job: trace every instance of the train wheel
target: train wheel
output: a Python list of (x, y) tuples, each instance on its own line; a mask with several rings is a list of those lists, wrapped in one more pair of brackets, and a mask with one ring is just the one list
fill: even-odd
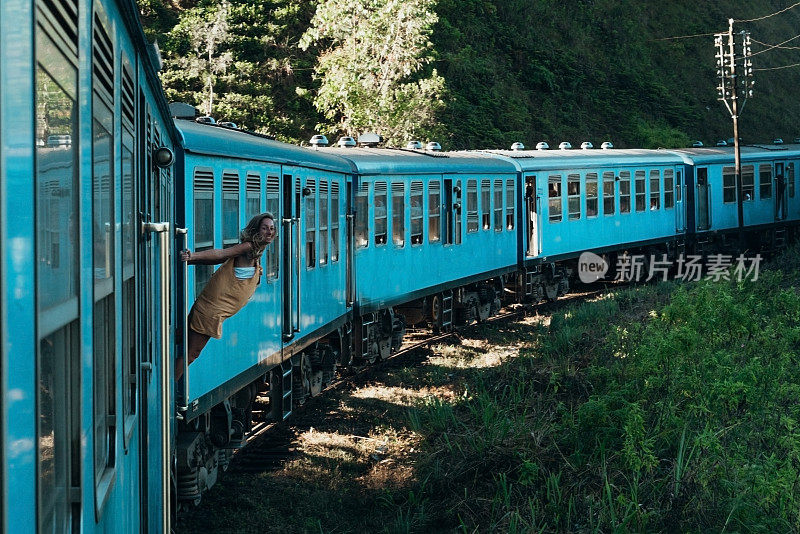
[(306, 396), (316, 396), (322, 391), (323, 375), (322, 370), (314, 370), (309, 357), (304, 353), (301, 360), (301, 369), (303, 386)]
[(559, 281), (552, 281), (543, 284), (544, 293), (547, 300), (549, 301), (553, 301), (557, 299), (559, 290)]
[(442, 325), (442, 304), (441, 295), (436, 294), (431, 297), (430, 310), (430, 316), (433, 329), (437, 333), (441, 331)]

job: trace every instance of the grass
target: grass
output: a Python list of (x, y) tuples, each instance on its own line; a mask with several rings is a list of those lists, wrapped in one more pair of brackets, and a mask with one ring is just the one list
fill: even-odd
[(800, 293), (797, 289), (800, 252), (793, 247), (756, 281), (650, 285), (608, 293), (589, 302), (569, 306), (554, 314), (465, 329), (455, 344), (435, 347), (419, 355), (424, 365), (397, 365), (372, 376), (364, 383), (316, 402), (319, 419), (295, 423), (298, 458), (280, 470), (230, 482), (223, 480), (192, 520), (183, 520), (181, 531), (294, 532), (784, 532), (800, 531), (800, 404)]

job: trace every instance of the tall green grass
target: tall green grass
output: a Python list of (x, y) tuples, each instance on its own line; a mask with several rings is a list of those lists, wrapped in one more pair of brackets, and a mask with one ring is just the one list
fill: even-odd
[[(800, 344), (800, 294), (794, 286), (798, 275), (763, 271), (758, 281), (654, 285), (610, 294), (596, 301), (569, 308), (553, 317), (548, 328), (531, 327), (519, 356), (499, 368), (469, 375), (466, 395), (454, 404), (433, 401), (412, 411), (411, 427), (426, 436), (427, 450), (419, 472), (424, 481), (425, 517), (415, 517), (415, 529), (440, 528), (479, 531), (538, 532), (715, 531), (787, 532), (800, 530)], [(794, 263), (778, 264), (787, 271)]]

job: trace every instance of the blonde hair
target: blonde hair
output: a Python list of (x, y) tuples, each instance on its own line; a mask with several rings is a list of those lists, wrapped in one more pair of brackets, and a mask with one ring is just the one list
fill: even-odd
[(273, 221), (275, 220), (273, 214), (269, 212), (264, 212), (252, 217), (246, 226), (242, 230), (240, 233), (240, 242), (251, 242), (253, 246), (249, 256), (252, 259), (259, 258), (263, 253), (267, 244), (263, 242), (259, 230), (262, 220), (267, 218)]

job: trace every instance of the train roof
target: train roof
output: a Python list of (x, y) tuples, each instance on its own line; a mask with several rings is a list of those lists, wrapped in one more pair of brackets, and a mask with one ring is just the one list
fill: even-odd
[(397, 148), (337, 147), (322, 147), (310, 150), (326, 154), (334, 154), (347, 160), (352, 164), (354, 173), (366, 176), (375, 175), (452, 174), (512, 174), (517, 172), (516, 167), (507, 161), (483, 153), (473, 152), (445, 152)]
[(665, 150), (629, 149), (577, 149), (575, 150), (490, 150), (483, 153), (495, 155), (513, 162), (522, 172), (573, 169), (583, 169), (613, 167), (629, 167), (647, 165), (668, 165), (685, 163), (680, 155)]
[[(761, 160), (766, 159), (796, 158), (800, 157), (800, 144), (769, 145), (743, 145), (739, 148), (742, 162)], [(695, 164), (707, 164), (732, 162), (734, 158), (734, 146), (724, 147), (691, 148), (681, 149), (672, 149), (671, 151), (683, 157), (686, 163)]]
[(175, 124), (182, 138), (182, 146), (186, 152), (211, 156), (219, 156), (300, 166), (336, 172), (347, 173), (353, 172), (347, 161), (337, 156), (278, 141), (259, 134), (207, 124), (198, 123), (192, 120), (175, 119)]

